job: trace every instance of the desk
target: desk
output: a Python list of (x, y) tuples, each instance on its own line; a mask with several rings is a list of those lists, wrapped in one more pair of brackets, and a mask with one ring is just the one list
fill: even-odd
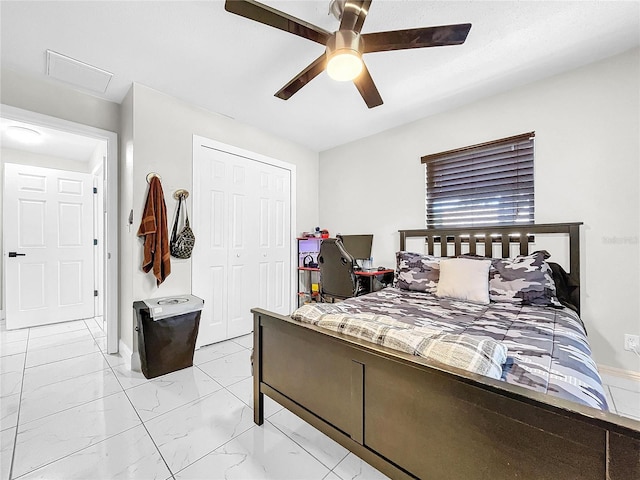
[(306, 280), (304, 287), (301, 286), (300, 281), (300, 274), (298, 278), (298, 308), (309, 301), (315, 302), (320, 300), (319, 290), (313, 291), (313, 284), (319, 285), (319, 275), (314, 283), (314, 272), (320, 273), (320, 268), (302, 267), (298, 267), (298, 272), (306, 272)]
[(374, 269), (369, 270), (362, 270), (354, 271), (354, 275), (368, 279), (368, 293), (372, 293), (374, 290), (374, 280), (385, 275), (392, 275), (395, 271), (392, 269), (386, 269), (382, 270)]

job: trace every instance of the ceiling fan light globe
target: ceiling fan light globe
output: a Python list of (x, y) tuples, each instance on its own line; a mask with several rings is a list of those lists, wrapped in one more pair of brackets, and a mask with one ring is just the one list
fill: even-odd
[(330, 57), (327, 64), (327, 72), (330, 78), (337, 81), (349, 81), (353, 80), (359, 76), (363, 69), (363, 63), (361, 57), (358, 52), (351, 50), (343, 50), (334, 52)]

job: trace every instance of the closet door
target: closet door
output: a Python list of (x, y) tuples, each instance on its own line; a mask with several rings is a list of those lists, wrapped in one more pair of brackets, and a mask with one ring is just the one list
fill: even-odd
[(198, 345), (205, 345), (250, 333), (253, 327), (251, 308), (260, 307), (284, 314), (290, 314), (291, 274), (291, 172), (283, 168), (218, 149), (194, 144), (194, 225), (198, 239), (193, 254), (193, 294), (206, 300), (201, 319)]
[(196, 241), (192, 255), (192, 293), (204, 299), (204, 307), (201, 314), (199, 333), (197, 343), (201, 346), (227, 339), (227, 287), (229, 236), (229, 224), (227, 213), (229, 209), (228, 186), (230, 179), (229, 167), (224, 156), (217, 155), (217, 151), (200, 147), (198, 151), (194, 151), (194, 173), (192, 226), (196, 235)]
[(227, 164), (230, 168), (230, 182), (228, 186), (229, 210), (227, 214), (229, 219), (228, 278), (227, 339), (246, 334), (252, 332), (252, 326), (250, 309), (258, 306), (257, 298), (258, 284), (258, 230), (260, 213), (258, 207), (257, 189), (258, 185), (258, 175), (255, 163), (245, 158), (219, 152), (227, 157)]
[(291, 186), (290, 171), (269, 165), (262, 164), (258, 166), (259, 182), (259, 199), (260, 205), (258, 259), (259, 268), (258, 305), (263, 308), (285, 315), (290, 314), (291, 272), (291, 236), (290, 199)]

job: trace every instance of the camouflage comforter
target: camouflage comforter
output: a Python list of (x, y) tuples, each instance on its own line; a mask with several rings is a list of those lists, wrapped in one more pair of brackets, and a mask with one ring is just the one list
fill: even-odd
[(350, 299), (335, 305), (345, 313), (372, 313), (389, 316), (396, 320), (421, 327), (436, 328), (445, 333), (489, 337), (505, 345), (508, 349), (507, 360), (503, 368), (501, 380), (540, 392), (556, 396), (602, 410), (608, 410), (601, 380), (591, 353), (584, 328), (578, 316), (567, 308), (516, 305), (511, 303), (492, 302), (489, 306), (449, 299), (439, 298), (432, 294), (389, 288), (374, 293)]

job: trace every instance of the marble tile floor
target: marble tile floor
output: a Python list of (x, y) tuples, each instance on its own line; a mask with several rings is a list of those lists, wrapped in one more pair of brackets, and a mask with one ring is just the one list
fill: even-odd
[(231, 479), (387, 479), (384, 475), (270, 399), (265, 400), (265, 424), (259, 428), (253, 422), (250, 353), (253, 338), (249, 335), (199, 349), (195, 354), (193, 367), (148, 380), (141, 373), (130, 371), (119, 356), (106, 354), (104, 334), (92, 319), (8, 332), (0, 321), (0, 479), (94, 480), (101, 479), (156, 479), (160, 480)]
[[(269, 398), (265, 399), (265, 424), (260, 427), (253, 424), (252, 383), (249, 359), (252, 337), (248, 335), (196, 350), (193, 367), (148, 380), (141, 373), (130, 371), (119, 356), (105, 354), (104, 334), (93, 320), (87, 320), (7, 332), (0, 321), (0, 479), (63, 479), (67, 480), (128, 479), (190, 480), (209, 479), (281, 479), (374, 480), (388, 478)], [(640, 383), (603, 374), (607, 395), (613, 412), (640, 420)]]

